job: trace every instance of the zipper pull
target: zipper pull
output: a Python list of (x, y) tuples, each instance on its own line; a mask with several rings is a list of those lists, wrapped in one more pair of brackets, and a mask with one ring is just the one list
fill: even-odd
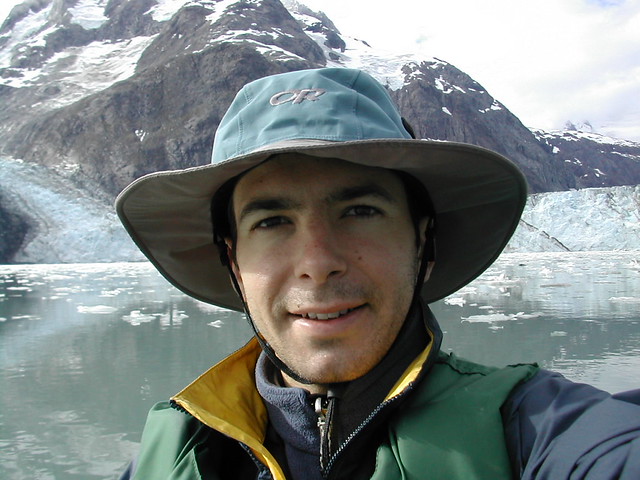
[(317, 425), (319, 429), (320, 435), (320, 462), (322, 469), (326, 463), (326, 457), (328, 452), (326, 452), (326, 443), (325, 438), (327, 435), (327, 402), (326, 398), (322, 397), (317, 397), (315, 401), (315, 412), (317, 416)]
[(326, 416), (327, 410), (325, 405), (323, 405), (327, 400), (320, 396), (315, 399), (315, 403), (314, 408), (315, 408), (315, 412), (318, 418), (317, 425), (320, 428), (321, 437), (324, 432), (324, 428), (326, 424)]
[(324, 472), (328, 464), (331, 452), (331, 441), (332, 419), (337, 398), (333, 393), (329, 392), (327, 397), (317, 397), (314, 405), (316, 414), (318, 418), (317, 424), (320, 434), (320, 463), (321, 471)]

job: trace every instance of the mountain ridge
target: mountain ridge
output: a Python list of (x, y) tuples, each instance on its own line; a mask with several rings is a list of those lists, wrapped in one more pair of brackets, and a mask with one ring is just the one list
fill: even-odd
[[(405, 117), (414, 125), (419, 137), (478, 144), (502, 153), (522, 168), (533, 192), (558, 191), (574, 188), (640, 183), (640, 143), (623, 155), (607, 159), (598, 166), (596, 159), (570, 164), (556, 157), (547, 145), (473, 79), (449, 63), (436, 58), (380, 53), (364, 42), (343, 35), (327, 17), (295, 1), (261, 0), (178, 1), (174, 0), (32, 0), (15, 8), (2, 27), (1, 77), (5, 80), (0, 95), (7, 107), (0, 117), (0, 135), (4, 154), (43, 164), (73, 163), (81, 166), (80, 170), (112, 195), (138, 176), (160, 169), (188, 167), (207, 163), (215, 127), (236, 92), (245, 82), (270, 74), (304, 68), (331, 66), (363, 68), (385, 84)], [(589, 154), (583, 148), (571, 158)]]

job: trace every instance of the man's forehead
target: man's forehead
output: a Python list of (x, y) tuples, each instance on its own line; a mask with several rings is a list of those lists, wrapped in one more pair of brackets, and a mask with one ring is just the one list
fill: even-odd
[(399, 178), (392, 170), (361, 165), (343, 160), (331, 158), (320, 158), (299, 154), (277, 155), (255, 167), (240, 178), (234, 191), (234, 198), (239, 191), (242, 197), (257, 191), (278, 193), (282, 195), (299, 191), (307, 192), (311, 190), (317, 195), (321, 193), (328, 199), (332, 199), (346, 189), (350, 191), (353, 197), (359, 189), (361, 194), (366, 194), (368, 189), (374, 193), (377, 188), (371, 188), (376, 184), (381, 194), (388, 190), (388, 196), (392, 196), (403, 190), (402, 183)]

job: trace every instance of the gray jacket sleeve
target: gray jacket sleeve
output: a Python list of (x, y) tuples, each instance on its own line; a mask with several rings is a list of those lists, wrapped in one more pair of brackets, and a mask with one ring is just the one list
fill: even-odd
[(579, 479), (598, 480), (611, 479), (640, 480), (640, 389), (613, 395), (588, 385), (571, 382), (559, 374), (541, 370), (533, 379), (516, 388), (502, 409), (507, 445), (515, 476), (524, 479), (550, 480)]

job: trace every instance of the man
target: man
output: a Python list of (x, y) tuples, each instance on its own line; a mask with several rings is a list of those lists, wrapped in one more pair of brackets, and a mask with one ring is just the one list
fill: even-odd
[(143, 433), (140, 456), (124, 478), (148, 479), (289, 478), (293, 479), (428, 478), (440, 479), (511, 478), (640, 478), (640, 390), (617, 397), (529, 365), (490, 369), (440, 352), (441, 332), (427, 305), (450, 294), (476, 278), (498, 257), (517, 225), (526, 199), (526, 182), (516, 166), (498, 154), (470, 145), (415, 140), (384, 89), (365, 73), (346, 69), (320, 69), (265, 77), (242, 88), (217, 130), (211, 166), (145, 176), (128, 187), (117, 200), (118, 214), (140, 248), (168, 280), (196, 299), (245, 312), (256, 336), (247, 346), (225, 359), (166, 403), (155, 406)]

